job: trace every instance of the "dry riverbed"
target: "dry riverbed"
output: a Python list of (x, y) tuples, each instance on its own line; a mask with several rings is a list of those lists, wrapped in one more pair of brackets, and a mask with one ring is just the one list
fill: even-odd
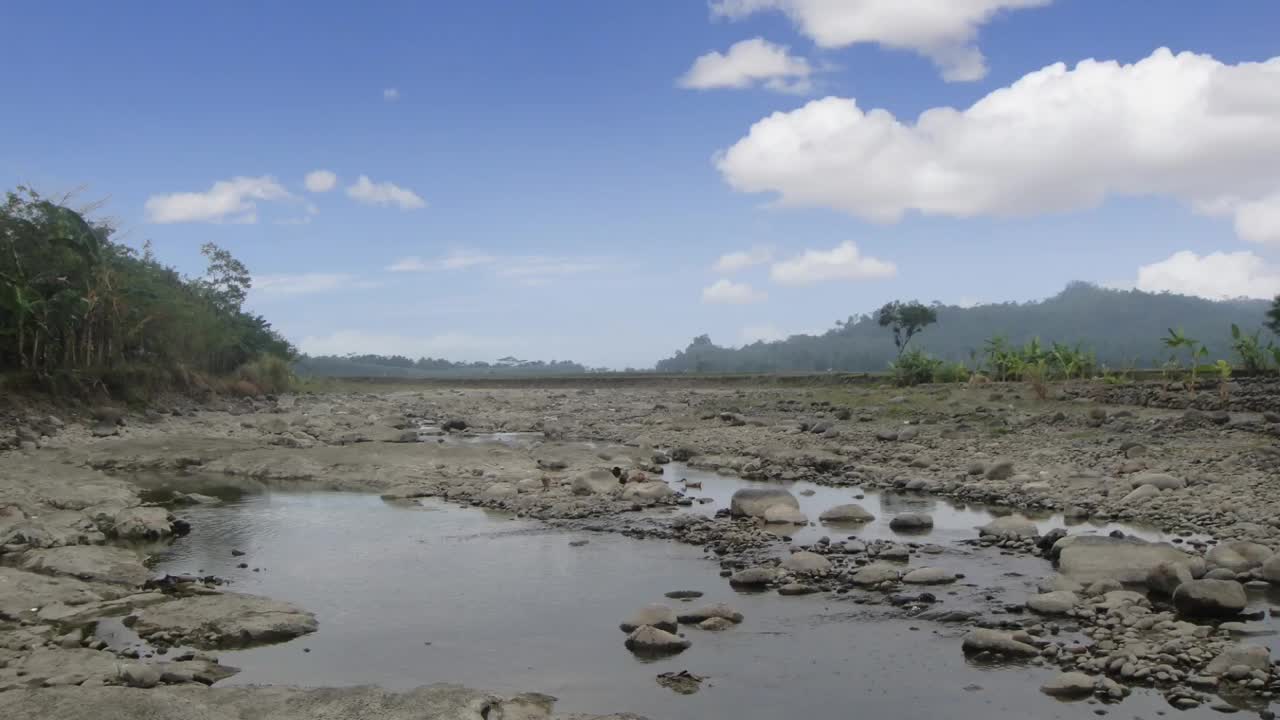
[[(203, 531), (223, 523), (271, 544), (323, 547), (322, 535), (305, 535), (305, 518), (367, 538), (365, 566), (401, 534), (378, 535), (369, 524), (402, 523), (410, 535), (422, 511), (471, 506), (499, 512), (474, 520), (479, 559), (502, 543), (494, 523), (521, 523), (520, 533), (561, 533), (541, 546), (520, 536), (503, 551), (546, 574), (590, 542), (630, 556), (633, 566), (583, 628), (581, 651), (559, 673), (609, 673), (603, 652), (642, 657), (653, 664), (619, 668), (667, 694), (659, 705), (627, 692), (572, 702), (572, 711), (635, 711), (628, 699), (671, 716), (707, 716), (695, 703), (722, 686), (750, 698), (750, 669), (700, 649), (738, 637), (734, 652), (767, 658), (768, 636), (748, 637), (753, 620), (841, 617), (840, 628), (870, 623), (930, 633), (928, 643), (877, 631), (873, 641), (921, 665), (940, 648), (964, 668), (979, 668), (1033, 687), (1037, 701), (1019, 700), (1012, 713), (1054, 716), (1061, 700), (1199, 712), (1245, 709), (1268, 717), (1280, 675), (1273, 663), (1272, 584), (1280, 585), (1280, 417), (1264, 412), (1215, 413), (1100, 404), (1086, 385), (1053, 402), (1030, 401), (1021, 386), (961, 388), (791, 388), (671, 385), (663, 386), (390, 389), (384, 392), (289, 396), (196, 407), (183, 404), (136, 415), (101, 409), (83, 423), (46, 416), (18, 417), (10, 450), (0, 453), (0, 717), (339, 717), (360, 710), (384, 717), (533, 718), (553, 716), (552, 691), (576, 685), (530, 672), (519, 688), (469, 656), (501, 651), (459, 644), (453, 660), (422, 674), (384, 671), (366, 677), (344, 665), (293, 669), (275, 650), (314, 640), (365, 654), (359, 640), (387, 629), (353, 623), (363, 634), (328, 636), (327, 622), (350, 608), (290, 589), (312, 582), (329, 599), (350, 591), (352, 567), (289, 575), (285, 554), (249, 553)], [(508, 606), (481, 601), (488, 577), (441, 554), (385, 551), (400, 563), (445, 573), (407, 591), (419, 605), (448, 596), (442, 585), (466, 586), (471, 612), (518, 613), (525, 600), (507, 584)], [(796, 706), (822, 712), (828, 678), (817, 670), (788, 675)], [(655, 586), (641, 599), (644, 573), (678, 564), (666, 578), (715, 589), (704, 598), (662, 597), (683, 587)], [(822, 657), (866, 678), (865, 649), (827, 647)], [(787, 654), (823, 646), (827, 630), (789, 632)], [(388, 516), (381, 506), (329, 504), (332, 491), (420, 513)], [(237, 505), (240, 497), (312, 498), (292, 504)], [(596, 577), (623, 565), (601, 554)], [(489, 691), (415, 684), (462, 681)], [(320, 688), (359, 681), (393, 688)], [(556, 618), (531, 607), (527, 616), (551, 625)], [(236, 521), (258, 511), (258, 525)]]

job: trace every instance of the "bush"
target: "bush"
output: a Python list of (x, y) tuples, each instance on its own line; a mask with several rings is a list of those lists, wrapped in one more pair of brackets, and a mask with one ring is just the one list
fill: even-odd
[(937, 383), (962, 383), (968, 381), (971, 374), (970, 370), (964, 365), (960, 363), (941, 363), (933, 370), (932, 382)]
[(283, 358), (272, 355), (264, 355), (241, 366), (237, 374), (241, 381), (245, 381), (262, 392), (276, 394), (288, 392), (294, 388), (297, 380), (289, 361)]
[(944, 365), (943, 361), (932, 357), (919, 350), (911, 350), (902, 354), (896, 361), (889, 365), (896, 385), (903, 386), (912, 386), (932, 382), (936, 371)]

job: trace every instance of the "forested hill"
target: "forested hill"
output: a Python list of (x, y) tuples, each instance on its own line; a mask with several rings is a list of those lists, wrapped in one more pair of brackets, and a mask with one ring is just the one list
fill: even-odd
[[(1042, 342), (1079, 343), (1097, 353), (1098, 362), (1115, 369), (1157, 367), (1170, 356), (1160, 341), (1170, 328), (1183, 328), (1187, 336), (1206, 343), (1213, 357), (1231, 358), (1230, 327), (1233, 322), (1249, 333), (1264, 326), (1270, 302), (1259, 300), (1213, 301), (1188, 296), (1103, 289), (1086, 283), (1073, 283), (1055, 297), (1036, 302), (982, 305), (969, 308), (935, 305), (938, 320), (913, 339), (910, 344), (945, 360), (968, 363), (976, 355), (980, 359), (985, 341), (998, 335), (1017, 345), (1038, 337)], [(796, 335), (779, 342), (758, 342), (738, 349), (717, 346), (705, 335), (695, 339), (687, 348), (656, 364), (659, 372), (883, 371), (896, 354), (891, 333), (869, 315), (850, 317), (822, 335)]]

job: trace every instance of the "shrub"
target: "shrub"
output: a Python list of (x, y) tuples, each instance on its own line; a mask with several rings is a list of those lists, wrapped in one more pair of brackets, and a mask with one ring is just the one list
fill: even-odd
[(903, 353), (897, 360), (889, 365), (896, 385), (903, 386), (910, 386), (932, 382), (936, 370), (944, 364), (941, 360), (932, 357), (919, 350), (912, 350)]
[(968, 381), (970, 377), (970, 370), (964, 365), (960, 363), (941, 363), (933, 370), (932, 382), (937, 383), (960, 383)]
[(252, 361), (241, 366), (237, 374), (240, 380), (247, 382), (264, 393), (271, 393), (275, 394), (287, 392), (293, 389), (297, 381), (296, 377), (288, 360), (275, 355), (263, 355)]
[(1027, 382), (1038, 399), (1043, 401), (1048, 399), (1049, 391), (1049, 371), (1047, 361), (1043, 359), (1037, 362), (1026, 364), (1022, 369), (1022, 379)]

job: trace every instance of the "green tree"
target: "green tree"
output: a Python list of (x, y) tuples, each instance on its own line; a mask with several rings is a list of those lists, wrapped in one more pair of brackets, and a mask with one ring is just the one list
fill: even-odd
[(877, 320), (880, 327), (888, 327), (892, 330), (894, 344), (900, 359), (912, 337), (929, 325), (937, 322), (937, 314), (935, 309), (915, 301), (907, 303), (893, 301), (883, 306), (877, 313)]
[(1280, 296), (1277, 296), (1274, 300), (1272, 305), (1267, 315), (1268, 319), (1267, 326), (1275, 334), (1280, 335)]

